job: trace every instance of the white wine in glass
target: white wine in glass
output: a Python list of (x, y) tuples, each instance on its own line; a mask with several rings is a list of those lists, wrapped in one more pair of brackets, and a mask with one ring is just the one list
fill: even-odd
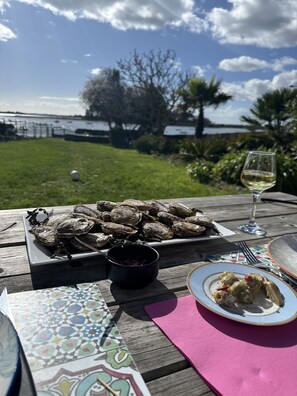
[(261, 236), (266, 234), (266, 230), (257, 225), (255, 221), (256, 204), (259, 197), (262, 192), (274, 186), (276, 182), (276, 158), (275, 153), (258, 151), (250, 151), (246, 159), (241, 175), (241, 182), (252, 192), (253, 200), (252, 214), (248, 223), (244, 224), (239, 227), (242, 231), (252, 234), (261, 235)]

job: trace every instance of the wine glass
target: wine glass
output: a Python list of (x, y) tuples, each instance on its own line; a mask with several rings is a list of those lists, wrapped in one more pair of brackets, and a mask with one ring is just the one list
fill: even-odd
[(257, 225), (255, 221), (256, 204), (259, 197), (262, 192), (274, 186), (276, 182), (276, 156), (274, 152), (250, 151), (246, 159), (241, 175), (241, 182), (252, 192), (253, 202), (251, 217), (248, 223), (240, 226), (239, 229), (246, 233), (259, 235), (261, 236), (266, 235), (266, 230)]

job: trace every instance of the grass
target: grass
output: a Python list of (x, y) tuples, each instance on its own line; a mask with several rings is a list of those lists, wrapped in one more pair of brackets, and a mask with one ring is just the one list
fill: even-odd
[[(0, 209), (39, 207), (85, 203), (94, 203), (99, 200), (121, 201), (128, 198), (143, 199), (157, 199), (232, 194), (238, 192), (235, 187), (221, 188), (200, 184), (190, 179), (182, 165), (177, 166), (169, 163), (165, 160), (157, 159), (152, 156), (140, 154), (134, 150), (127, 150), (117, 149), (107, 145), (78, 142), (70, 142), (58, 139), (52, 139), (44, 138), (40, 139), (0, 143)], [(69, 173), (74, 169), (79, 170), (81, 175), (80, 181), (73, 182)]]

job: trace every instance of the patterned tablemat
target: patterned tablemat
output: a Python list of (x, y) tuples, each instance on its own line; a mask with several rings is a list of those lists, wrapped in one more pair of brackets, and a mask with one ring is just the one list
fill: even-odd
[[(235, 263), (248, 264), (248, 263), (245, 257), (241, 251), (236, 251), (221, 255), (211, 255), (206, 258), (212, 262), (217, 261), (223, 261)], [(272, 262), (270, 258), (267, 253), (267, 244), (257, 245), (250, 247), (250, 248), (256, 257), (261, 261), (267, 264), (273, 268), (278, 268)]]
[(97, 286), (93, 284), (88, 283), (78, 285), (17, 293), (9, 295), (9, 300), (19, 336), (32, 373), (36, 389), (38, 394), (44, 396), (88, 395), (105, 396), (111, 394), (99, 383), (98, 378), (102, 380), (121, 396), (149, 396), (150, 394), (121, 336), (109, 310)]

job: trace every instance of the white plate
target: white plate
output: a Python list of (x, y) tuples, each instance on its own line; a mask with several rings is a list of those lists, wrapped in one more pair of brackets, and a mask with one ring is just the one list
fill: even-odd
[(20, 351), (19, 340), (15, 329), (9, 318), (0, 310), (0, 389), (1, 395), (7, 395), (11, 392), (17, 372), (19, 367), (20, 359)]
[[(211, 263), (203, 264), (190, 272), (187, 279), (187, 285), (189, 290), (198, 302), (208, 309), (220, 315), (233, 320), (249, 324), (265, 326), (266, 325), (280, 325), (294, 320), (297, 316), (297, 296), (293, 289), (280, 279), (268, 272), (250, 266), (238, 264), (228, 263)], [(242, 304), (239, 308), (225, 308), (217, 304), (214, 299), (212, 294), (219, 285), (219, 276), (223, 271), (233, 272), (239, 278), (250, 272), (258, 273), (274, 282), (278, 287), (284, 299), (284, 303), (283, 307), (279, 307), (263, 296), (253, 303), (255, 304), (245, 305)]]
[[(68, 261), (66, 255), (57, 256), (51, 259), (52, 251), (48, 248), (38, 243), (34, 236), (30, 231), (31, 230), (31, 226), (26, 216), (23, 216), (23, 221), (24, 225), (28, 256), (30, 264), (33, 266), (58, 263)], [(177, 238), (169, 240), (158, 242), (149, 242), (148, 245), (152, 246), (156, 246), (176, 244), (182, 244), (190, 242), (196, 242), (215, 239), (230, 236), (236, 234), (230, 230), (215, 222), (214, 223), (220, 234), (211, 236), (201, 236), (193, 238)], [(78, 260), (92, 257), (96, 257), (99, 253), (91, 252), (82, 252), (80, 253), (76, 253), (72, 255), (73, 260)]]

